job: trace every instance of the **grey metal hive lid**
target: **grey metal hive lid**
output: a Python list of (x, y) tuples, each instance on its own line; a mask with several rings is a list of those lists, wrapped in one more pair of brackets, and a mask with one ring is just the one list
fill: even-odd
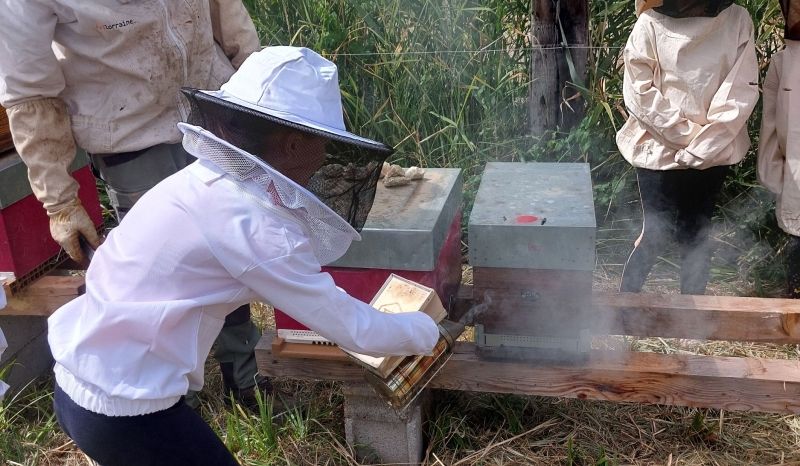
[(363, 240), (353, 243), (345, 255), (331, 265), (337, 267), (370, 268), (425, 271), (433, 270), (450, 226), (462, 203), (463, 180), (460, 169), (442, 168), (427, 168), (423, 180), (413, 181), (407, 186), (387, 188), (379, 181), (374, 203), (361, 234)]
[[(27, 168), (16, 151), (12, 150), (0, 154), (0, 209), (5, 208), (18, 201), (32, 194), (31, 188), (27, 174)], [(75, 171), (89, 164), (88, 157), (84, 151), (79, 149), (70, 167), (70, 173)]]
[(581, 163), (525, 163), (491, 162), (486, 166), (470, 217), (469, 226), (469, 258), (471, 266), (571, 270), (592, 270), (594, 266), (594, 246), (596, 225), (589, 165)]

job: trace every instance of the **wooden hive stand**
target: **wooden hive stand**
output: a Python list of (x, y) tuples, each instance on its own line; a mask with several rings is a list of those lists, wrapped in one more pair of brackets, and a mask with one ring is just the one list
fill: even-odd
[(7, 340), (8, 348), (4, 351), (0, 366), (0, 371), (11, 365), (4, 379), (10, 386), (12, 390), (20, 389), (34, 379), (50, 371), (52, 364), (52, 358), (47, 341), (47, 317), (61, 306), (83, 293), (84, 289), (84, 277), (69, 275), (45, 275), (20, 288), (11, 273), (0, 273), (0, 280), (8, 302), (6, 307), (0, 310), (0, 326)]
[[(459, 342), (451, 359), (428, 387), (438, 389), (532, 395), (712, 408), (742, 411), (758, 411), (791, 414), (800, 414), (800, 361), (682, 354), (665, 354), (591, 349), (586, 358), (563, 363), (548, 361), (487, 361), (477, 356), (475, 343)], [(590, 328), (595, 335), (618, 335), (791, 344), (800, 344), (800, 300), (719, 296), (654, 295), (624, 293), (595, 293), (592, 297), (592, 314), (597, 323)], [(363, 383), (363, 370), (346, 360), (275, 357), (272, 350), (273, 334), (265, 334), (257, 347), (256, 355), (260, 371), (267, 376), (311, 380), (345, 381), (345, 422), (357, 423), (360, 419), (348, 419), (349, 386)], [(408, 444), (378, 439), (372, 449), (383, 454), (386, 462), (419, 462), (421, 458), (405, 454)], [(473, 304), (471, 287), (463, 285), (450, 316), (456, 318)], [(399, 425), (407, 421), (398, 418), (393, 421)]]

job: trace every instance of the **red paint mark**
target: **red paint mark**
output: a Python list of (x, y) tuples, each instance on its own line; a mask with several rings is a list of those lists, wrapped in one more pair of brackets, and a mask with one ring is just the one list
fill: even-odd
[(539, 217), (532, 215), (518, 215), (516, 218), (516, 222), (519, 223), (523, 224), (528, 223), (533, 223), (539, 220)]

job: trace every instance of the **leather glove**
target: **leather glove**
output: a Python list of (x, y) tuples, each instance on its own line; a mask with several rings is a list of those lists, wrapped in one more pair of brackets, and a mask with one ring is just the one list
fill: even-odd
[(63, 101), (57, 98), (40, 98), (14, 105), (7, 109), (12, 136), (18, 153), (28, 168), (28, 176), (34, 194), (45, 208), (50, 218), (50, 229), (53, 239), (63, 247), (72, 259), (81, 262), (84, 258), (79, 242), (79, 237), (83, 236), (91, 246), (96, 248), (101, 243), (91, 220), (77, 198), (78, 184), (68, 171), (75, 156), (76, 148), (67, 107)]
[(391, 187), (408, 185), (413, 180), (420, 180), (424, 178), (425, 170), (421, 168), (414, 166), (407, 168), (403, 168), (398, 165), (394, 165), (384, 162), (381, 170), (380, 177), (387, 188)]
[(57, 211), (48, 214), (50, 218), (50, 229), (51, 235), (55, 241), (59, 243), (62, 247), (73, 260), (80, 263), (84, 262), (86, 258), (80, 246), (80, 238), (83, 237), (93, 249), (99, 247), (102, 241), (95, 229), (93, 222), (78, 199), (76, 199)]

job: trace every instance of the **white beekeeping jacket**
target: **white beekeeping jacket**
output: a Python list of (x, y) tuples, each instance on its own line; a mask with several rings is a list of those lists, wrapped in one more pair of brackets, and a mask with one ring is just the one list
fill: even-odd
[(175, 404), (188, 391), (202, 388), (205, 361), (228, 313), (248, 302), (262, 301), (280, 309), (299, 322), (346, 349), (368, 355), (408, 355), (429, 353), (440, 337), (435, 322), (423, 312), (385, 314), (339, 290), (328, 273), (323, 273), (306, 223), (285, 207), (264, 205), (270, 199), (258, 185), (237, 180), (208, 160), (200, 160), (148, 190), (97, 250), (86, 274), (86, 293), (64, 305), (48, 318), (48, 340), (55, 362), (56, 383), (76, 404), (90, 411), (110, 416), (132, 416), (164, 410)]
[(122, 2), (115, 0), (82, 1), (74, 0), (12, 1), (0, 0), (0, 51), (0, 104), (9, 109), (20, 103), (44, 97), (58, 97), (66, 103), (70, 111), (73, 134), (79, 146), (91, 153), (117, 153), (139, 150), (156, 144), (180, 141), (181, 135), (174, 125), (183, 119), (179, 113), (181, 86), (216, 89), (227, 80), (243, 60), (259, 47), (258, 35), (242, 1)]
[(759, 148), (758, 165), (758, 180), (777, 197), (776, 213), (779, 226), (786, 232), (800, 237), (800, 41), (787, 40), (785, 49), (773, 56), (763, 88), (763, 115)]
[(617, 135), (617, 144), (624, 158), (636, 167), (657, 170), (692, 168), (699, 169), (738, 163), (745, 155), (750, 145), (746, 124), (758, 100), (758, 72), (753, 35), (754, 27), (746, 9), (733, 4), (715, 17), (672, 18), (652, 10), (644, 11), (637, 21), (624, 50), (625, 62), (623, 92), (629, 118)]

